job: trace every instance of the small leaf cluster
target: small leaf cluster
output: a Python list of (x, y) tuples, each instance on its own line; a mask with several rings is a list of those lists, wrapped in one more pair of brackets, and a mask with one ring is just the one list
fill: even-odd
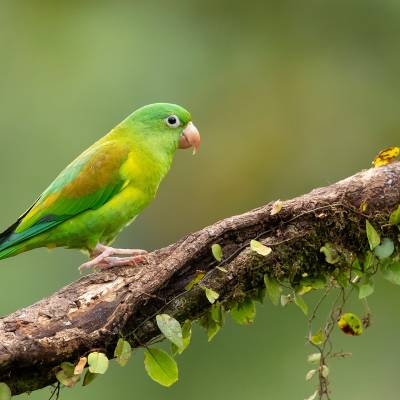
[[(103, 353), (95, 351), (90, 353), (87, 357), (81, 357), (76, 365), (70, 362), (65, 362), (61, 363), (55, 375), (58, 381), (59, 382), (66, 387), (74, 387), (77, 383), (81, 381), (82, 375), (83, 379), (82, 386), (88, 386), (97, 376), (105, 374), (109, 366), (109, 361), (106, 355)], [(84, 375), (83, 374), (86, 366), (89, 366)]]
[[(334, 244), (330, 243), (326, 243), (320, 250), (324, 255), (327, 263), (333, 265), (341, 265), (334, 270), (332, 276), (339, 286), (345, 288), (352, 286), (357, 290), (359, 299), (364, 299), (372, 294), (375, 288), (373, 278), (377, 271), (380, 270), (384, 278), (393, 283), (400, 284), (400, 261), (399, 256), (396, 252), (395, 243), (391, 237), (381, 237), (381, 234), (368, 219), (365, 222), (365, 228), (368, 244), (368, 248), (365, 253), (357, 256), (345, 254), (343, 258), (343, 250)], [(389, 221), (390, 225), (400, 225), (400, 206), (392, 212)], [(344, 257), (344, 266), (342, 262)]]
[[(382, 237), (369, 220), (366, 220), (366, 232), (369, 246), (369, 250), (364, 255), (362, 261), (357, 258), (353, 264), (353, 269), (357, 276), (352, 280), (352, 284), (357, 288), (359, 297), (361, 299), (368, 297), (374, 292), (374, 283), (372, 278), (379, 269), (385, 279), (395, 284), (400, 284), (400, 262), (399, 255), (394, 253), (396, 250), (394, 241), (389, 237)], [(391, 215), (389, 221), (390, 225), (398, 225), (400, 222), (400, 206)]]

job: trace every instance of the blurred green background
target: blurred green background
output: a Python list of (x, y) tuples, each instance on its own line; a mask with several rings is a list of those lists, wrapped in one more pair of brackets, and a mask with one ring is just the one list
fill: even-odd
[[(198, 158), (179, 151), (171, 172), (161, 187), (157, 199), (118, 240), (117, 245), (155, 249), (221, 218), (242, 212), (272, 200), (290, 198), (367, 168), (376, 152), (389, 145), (399, 145), (400, 119), (400, 2), (392, 0), (276, 1), (98, 1), (0, 1), (0, 131), (1, 209), (0, 224), (4, 228), (23, 212), (66, 164), (138, 106), (157, 101), (177, 102), (190, 109), (204, 139)], [(232, 399), (303, 399), (313, 392), (313, 383), (305, 383), (304, 376), (309, 367), (304, 359), (312, 349), (305, 345), (306, 319), (296, 307), (280, 309), (267, 304), (259, 308), (255, 326), (241, 327), (230, 324), (208, 345), (204, 332), (196, 329), (192, 346), (179, 358), (180, 382), (169, 390), (156, 385), (144, 372), (141, 350), (124, 370), (113, 365), (111, 371), (88, 387), (62, 391), (62, 400), (126, 398), (201, 400), (207, 397)], [(370, 301), (373, 312), (373, 325), (360, 339), (335, 334), (336, 350), (353, 351), (353, 358), (331, 362), (333, 399), (357, 399), (398, 398), (400, 389), (398, 361), (400, 351), (398, 346), (400, 289), (380, 280)], [(4, 315), (34, 302), (79, 277), (77, 267), (85, 259), (79, 252), (41, 249), (1, 262), (0, 289), (0, 313)], [(48, 388), (30, 395), (32, 400), (49, 398)], [(362, 310), (357, 301), (351, 310)]]

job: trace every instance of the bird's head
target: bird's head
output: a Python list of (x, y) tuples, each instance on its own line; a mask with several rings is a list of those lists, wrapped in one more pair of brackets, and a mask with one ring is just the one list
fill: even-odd
[(167, 103), (156, 103), (142, 107), (137, 110), (128, 118), (145, 133), (146, 136), (151, 137), (156, 140), (159, 138), (161, 142), (164, 138), (170, 138), (179, 149), (185, 149), (193, 147), (193, 155), (198, 151), (201, 142), (199, 131), (193, 123), (190, 113), (185, 109), (178, 105)]

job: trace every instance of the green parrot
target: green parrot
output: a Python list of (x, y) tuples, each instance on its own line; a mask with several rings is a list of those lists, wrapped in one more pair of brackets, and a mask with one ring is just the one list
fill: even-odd
[(178, 105), (166, 103), (155, 103), (138, 109), (85, 151), (62, 171), (31, 207), (12, 225), (0, 235), (0, 260), (38, 247), (79, 249), (89, 253), (91, 260), (79, 266), (81, 271), (88, 268), (103, 268), (121, 265), (135, 265), (143, 261), (146, 251), (136, 249), (116, 249), (109, 246), (123, 228), (133, 221), (155, 196), (160, 183), (169, 170), (176, 150), (194, 147), (194, 154), (200, 146), (200, 134), (192, 122), (190, 113)]

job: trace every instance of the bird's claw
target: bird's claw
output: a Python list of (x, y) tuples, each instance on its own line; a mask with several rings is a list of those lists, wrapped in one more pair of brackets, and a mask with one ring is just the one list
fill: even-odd
[[(91, 260), (81, 265), (79, 268), (80, 273), (86, 270), (91, 269), (98, 270), (102, 270), (117, 266), (136, 266), (142, 263), (146, 260), (147, 251), (138, 249), (117, 249), (110, 247), (101, 245), (97, 245), (91, 254), (92, 258)], [(115, 257), (115, 255), (122, 255), (128, 257)]]
[(143, 263), (146, 259), (146, 255), (135, 255), (137, 256), (125, 257), (108, 257), (94, 267), (95, 270), (98, 271), (104, 270), (110, 268), (120, 266), (130, 266), (134, 267), (139, 265)]

